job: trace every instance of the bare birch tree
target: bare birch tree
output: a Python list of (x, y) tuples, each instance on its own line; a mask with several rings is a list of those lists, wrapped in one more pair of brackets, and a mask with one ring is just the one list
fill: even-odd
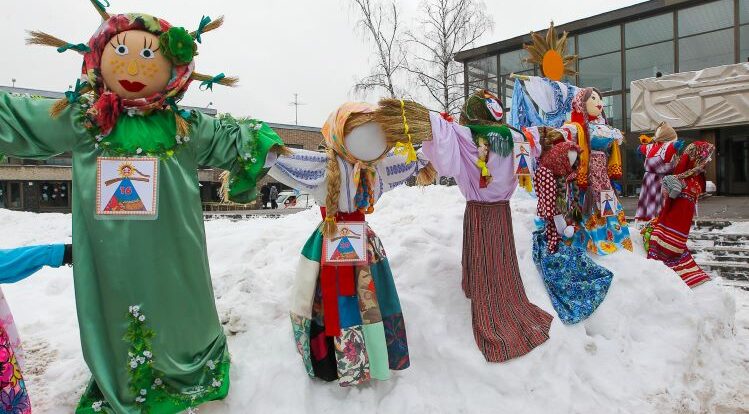
[(482, 0), (424, 0), (420, 8), (419, 30), (407, 34), (408, 41), (418, 46), (416, 56), (408, 70), (416, 77), (419, 83), (438, 104), (442, 111), (453, 114), (459, 111), (464, 97), (463, 78), (463, 65), (453, 60), (455, 54), (468, 48), (487, 31), (493, 29), (493, 21), (486, 12), (485, 5)]
[(407, 61), (406, 54), (403, 48), (403, 39), (404, 33), (401, 27), (399, 11), (394, 0), (385, 6), (377, 0), (353, 0), (359, 19), (357, 23), (363, 30), (365, 38), (369, 39), (373, 42), (375, 47), (373, 52), (376, 56), (376, 61), (369, 74), (358, 81), (354, 86), (354, 90), (359, 93), (364, 93), (381, 88), (386, 90), (389, 97), (396, 98), (402, 92), (396, 86), (396, 75), (407, 68)]

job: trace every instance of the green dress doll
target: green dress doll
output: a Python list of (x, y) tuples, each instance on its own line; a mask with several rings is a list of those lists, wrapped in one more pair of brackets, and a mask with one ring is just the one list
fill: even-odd
[(220, 75), (212, 77), (195, 73), (193, 59), (202, 34), (222, 24), (204, 16), (197, 31), (189, 32), (146, 14), (108, 14), (100, 0), (91, 0), (104, 21), (87, 44), (72, 44), (41, 32), (32, 32), (28, 43), (56, 46), (60, 52), (73, 49), (84, 56), (82, 77), (59, 103), (0, 93), (0, 153), (20, 158), (43, 159), (65, 152), (73, 153), (73, 243), (76, 247), (75, 292), (83, 355), (93, 377), (75, 413), (162, 414), (176, 413), (226, 396), (229, 388), (229, 355), (225, 336), (216, 311), (210, 275), (196, 168), (206, 166), (230, 170), (230, 195), (237, 202), (254, 200), (256, 180), (266, 172), (264, 165), (268, 151), (283, 152), (283, 141), (266, 125), (258, 121), (238, 122), (229, 117), (214, 118), (176, 106), (193, 79), (202, 81), (201, 88), (211, 88), (216, 83), (232, 86), (237, 80)]

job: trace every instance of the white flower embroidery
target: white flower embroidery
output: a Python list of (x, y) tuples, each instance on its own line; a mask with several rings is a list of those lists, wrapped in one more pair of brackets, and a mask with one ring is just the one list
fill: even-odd
[(149, 351), (147, 350), (143, 352), (143, 354), (145, 357), (150, 359), (152, 357), (152, 353)]
[(185, 143), (190, 141), (190, 137), (189, 136), (185, 136), (183, 139), (183, 143), (184, 141)]
[(210, 370), (214, 370), (215, 368), (215, 363), (211, 360), (209, 360), (206, 364), (206, 365)]
[(145, 396), (147, 395), (147, 390), (145, 389), (141, 389), (140, 391), (140, 395)]
[(135, 400), (137, 403), (143, 403), (147, 400), (146, 399), (140, 396), (138, 397), (136, 397)]
[(96, 412), (100, 412), (102, 409), (103, 401), (97, 401), (92, 404), (92, 409)]
[(140, 315), (138, 318), (138, 320), (142, 322), (145, 321), (146, 318), (145, 315)]
[(143, 152), (142, 148), (137, 148), (136, 150), (136, 154), (141, 154)]
[(162, 385), (162, 380), (160, 378), (157, 378), (154, 380), (154, 384), (158, 386)]
[(133, 360), (130, 361), (130, 364), (129, 364), (132, 369), (134, 369), (138, 367), (138, 365), (137, 361), (133, 359)]
[(212, 381), (212, 386), (217, 388), (221, 386), (221, 381), (218, 380), (214, 378)]

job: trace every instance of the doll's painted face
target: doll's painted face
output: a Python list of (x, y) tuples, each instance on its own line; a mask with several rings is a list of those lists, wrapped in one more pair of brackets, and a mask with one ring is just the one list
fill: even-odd
[(477, 147), (478, 155), (479, 159), (484, 160), (487, 158), (489, 151), (488, 143), (486, 139), (480, 138), (478, 140)]
[(589, 115), (593, 117), (598, 117), (602, 114), (603, 110), (603, 102), (600, 96), (597, 92), (593, 91), (591, 95), (586, 102), (586, 110)]
[(101, 74), (107, 88), (123, 99), (131, 99), (146, 98), (165, 89), (171, 77), (172, 69), (172, 63), (159, 51), (159, 38), (155, 35), (145, 31), (131, 30), (120, 33), (111, 39), (102, 54), (101, 65)]
[(363, 161), (372, 161), (381, 157), (387, 150), (387, 145), (384, 132), (379, 124), (375, 122), (368, 122), (352, 129), (350, 133), (345, 138), (345, 145), (350, 154), (356, 158)]

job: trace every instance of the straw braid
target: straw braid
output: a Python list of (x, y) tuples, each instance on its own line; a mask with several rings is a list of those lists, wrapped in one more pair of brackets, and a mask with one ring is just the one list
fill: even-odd
[[(221, 16), (214, 20), (209, 23), (202, 29), (200, 33), (203, 34), (213, 30), (215, 30), (219, 28), (223, 25), (224, 21), (224, 16)], [(189, 34), (194, 38), (197, 38), (198, 34), (198, 31), (194, 31)]]
[(325, 237), (333, 237), (337, 231), (337, 227), (335, 217), (338, 212), (340, 195), (340, 169), (335, 151), (332, 149), (327, 149), (327, 153), (328, 161), (326, 173), (327, 187), (327, 195), (325, 203), (326, 211), (326, 216), (322, 228), (322, 232)]
[[(238, 77), (227, 76), (215, 82), (225, 86), (231, 87), (235, 87), (239, 81)], [(203, 82), (204, 81), (210, 81), (214, 79), (214, 77), (196, 72), (192, 72), (191, 79)]]
[[(66, 95), (66, 97), (60, 99), (55, 102), (50, 109), (50, 115), (53, 119), (59, 117), (62, 112), (70, 105), (70, 102)], [(93, 92), (93, 90), (90, 85), (87, 84), (81, 88), (78, 92), (79, 95), (81, 95)]]
[[(97, 12), (105, 22), (107, 20), (111, 17), (106, 11), (103, 4), (98, 0), (90, 0), (91, 3), (95, 8)], [(106, 1), (107, 5), (108, 7), (109, 3), (110, 2)]]

